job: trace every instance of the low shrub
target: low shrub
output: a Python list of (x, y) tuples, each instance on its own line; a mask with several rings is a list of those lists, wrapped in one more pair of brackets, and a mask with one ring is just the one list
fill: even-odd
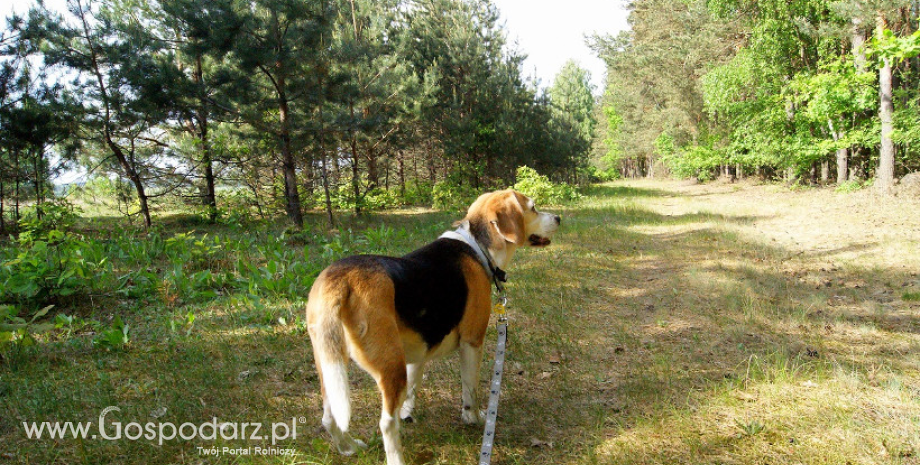
[(532, 168), (526, 166), (522, 166), (517, 169), (514, 189), (532, 198), (540, 205), (563, 205), (580, 199), (582, 196), (575, 187), (565, 183), (555, 183), (549, 180), (549, 178), (540, 174)]
[(478, 192), (470, 186), (462, 183), (455, 179), (449, 178), (438, 182), (432, 187), (432, 207), (436, 209), (462, 211), (466, 209), (478, 195)]
[(72, 233), (53, 229), (46, 232), (24, 231), (14, 243), (13, 255), (0, 259), (0, 302), (13, 303), (29, 306), (45, 305), (58, 302), (60, 298), (87, 294), (104, 285), (111, 274), (111, 268), (103, 248), (99, 242), (86, 240)]

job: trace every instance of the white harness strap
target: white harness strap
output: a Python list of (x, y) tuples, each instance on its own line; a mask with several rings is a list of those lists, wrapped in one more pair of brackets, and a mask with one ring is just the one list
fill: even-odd
[(468, 223), (464, 223), (454, 231), (448, 231), (442, 234), (439, 238), (444, 238), (456, 240), (466, 243), (473, 249), (481, 263), (490, 277), (493, 275), (489, 260), (480, 246), (471, 233), (468, 228), (469, 227)]

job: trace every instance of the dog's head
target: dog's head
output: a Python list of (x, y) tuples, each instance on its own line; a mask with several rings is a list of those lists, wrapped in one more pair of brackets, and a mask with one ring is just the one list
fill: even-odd
[(490, 249), (501, 249), (511, 246), (511, 248), (527, 245), (541, 247), (549, 245), (552, 237), (561, 223), (561, 219), (558, 215), (538, 211), (532, 199), (511, 189), (482, 194), (469, 208), (466, 218), (475, 234), (487, 236)]

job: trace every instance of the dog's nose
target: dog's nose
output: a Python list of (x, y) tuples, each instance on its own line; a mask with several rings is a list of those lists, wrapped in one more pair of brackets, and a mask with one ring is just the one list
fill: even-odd
[(554, 215), (554, 219), (557, 225), (561, 224), (561, 217), (557, 215)]

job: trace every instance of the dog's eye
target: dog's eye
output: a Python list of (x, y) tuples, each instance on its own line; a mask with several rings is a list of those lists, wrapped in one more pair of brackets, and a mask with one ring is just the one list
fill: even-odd
[(534, 204), (531, 208), (532, 211), (536, 213), (536, 209)]

